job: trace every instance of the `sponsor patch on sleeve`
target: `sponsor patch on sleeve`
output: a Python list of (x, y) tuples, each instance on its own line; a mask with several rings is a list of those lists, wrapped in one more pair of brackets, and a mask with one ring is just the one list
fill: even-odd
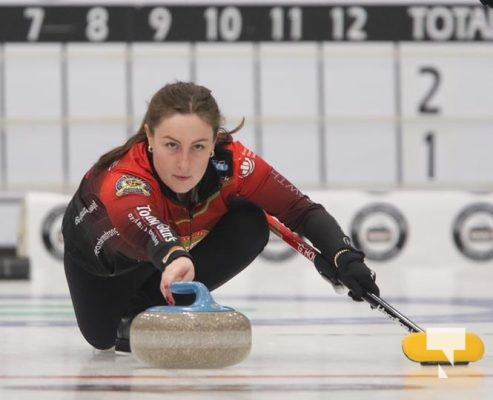
[(245, 157), (244, 157), (240, 165), (240, 178), (244, 178), (252, 174), (255, 168), (255, 162), (253, 158)]
[(124, 175), (117, 180), (115, 187), (115, 194), (119, 197), (124, 195), (133, 194), (141, 194), (145, 196), (150, 196), (151, 192), (151, 187), (148, 183), (141, 179), (134, 176), (128, 175)]

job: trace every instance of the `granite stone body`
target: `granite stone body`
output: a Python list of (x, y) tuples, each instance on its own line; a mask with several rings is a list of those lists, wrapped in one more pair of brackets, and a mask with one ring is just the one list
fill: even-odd
[(242, 362), (249, 354), (251, 349), (252, 336), (250, 322), (246, 316), (228, 307), (221, 306), (214, 302), (208, 291), (204, 290), (203, 285), (196, 289), (196, 283), (180, 284), (177, 293), (184, 293), (193, 289), (197, 296), (195, 303), (186, 307), (172, 307), (166, 306), (150, 308), (134, 318), (130, 330), (130, 345), (134, 356), (141, 361), (153, 367), (176, 369), (221, 368)]

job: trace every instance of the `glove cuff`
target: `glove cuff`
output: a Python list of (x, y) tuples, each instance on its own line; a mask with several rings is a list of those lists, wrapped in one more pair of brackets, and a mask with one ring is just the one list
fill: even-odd
[(358, 250), (347, 248), (339, 250), (334, 257), (334, 264), (338, 269), (342, 266), (348, 265), (350, 263), (354, 261), (358, 261), (363, 262), (365, 254)]

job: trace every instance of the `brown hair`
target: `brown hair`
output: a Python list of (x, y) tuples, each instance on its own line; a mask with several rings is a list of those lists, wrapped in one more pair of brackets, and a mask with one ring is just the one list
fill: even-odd
[(152, 133), (155, 128), (162, 120), (175, 114), (195, 114), (212, 127), (216, 142), (216, 146), (224, 143), (228, 143), (233, 140), (231, 135), (241, 129), (244, 123), (244, 118), (237, 127), (230, 131), (220, 127), (223, 123), (224, 119), (220, 112), (218, 105), (211, 92), (208, 88), (189, 82), (175, 82), (177, 83), (167, 84), (155, 93), (152, 97), (145, 115), (138, 131), (122, 145), (111, 150), (100, 157), (93, 167), (93, 171), (97, 173), (108, 167), (114, 162), (124, 156), (134, 144), (141, 142), (147, 141), (144, 125), (147, 124)]

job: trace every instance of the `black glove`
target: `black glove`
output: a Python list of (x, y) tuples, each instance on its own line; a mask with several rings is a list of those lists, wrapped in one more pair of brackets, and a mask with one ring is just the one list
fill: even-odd
[(378, 287), (375, 282), (376, 276), (375, 272), (369, 269), (364, 262), (364, 254), (358, 251), (352, 250), (341, 253), (336, 258), (336, 264), (338, 268), (338, 278), (349, 290), (348, 294), (354, 301), (363, 301), (362, 297), (365, 292), (373, 293), (378, 296), (380, 292)]

